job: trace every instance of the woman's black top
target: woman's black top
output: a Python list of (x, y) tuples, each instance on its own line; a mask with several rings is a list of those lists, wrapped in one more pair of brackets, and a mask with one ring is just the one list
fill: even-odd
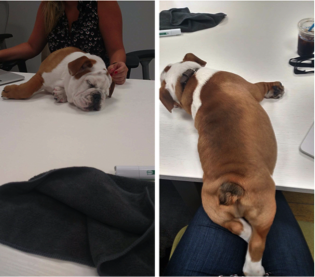
[(61, 16), (53, 30), (50, 33), (48, 37), (48, 45), (51, 52), (67, 47), (76, 47), (80, 49), (85, 52), (99, 56), (105, 58), (106, 51), (102, 36), (99, 29), (99, 20), (97, 12), (97, 1), (79, 1), (77, 7), (79, 11), (79, 16), (77, 21), (73, 22), (70, 33), (69, 30), (69, 25), (67, 17), (65, 13)]

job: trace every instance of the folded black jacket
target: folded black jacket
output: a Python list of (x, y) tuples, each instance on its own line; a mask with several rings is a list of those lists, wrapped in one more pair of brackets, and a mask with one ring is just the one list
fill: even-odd
[(143, 275), (150, 276), (154, 275), (154, 183), (110, 175), (94, 168), (82, 167), (73, 167), (55, 170), (41, 174), (25, 182), (14, 182), (0, 186), (0, 242), (9, 246), (28, 252), (54, 258), (76, 262), (96, 267), (99, 275), (139, 276)]
[(190, 13), (190, 10), (187, 8), (173, 8), (173, 9), (161, 11), (160, 14), (160, 30), (173, 29), (180, 28), (182, 32), (193, 32), (217, 26), (225, 17), (227, 15), (223, 13), (212, 14), (206, 13)]

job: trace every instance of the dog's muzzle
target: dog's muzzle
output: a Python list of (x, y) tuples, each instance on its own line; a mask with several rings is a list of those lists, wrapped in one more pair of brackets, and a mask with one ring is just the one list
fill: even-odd
[(92, 102), (90, 107), (90, 111), (91, 110), (97, 111), (101, 109), (100, 108), (101, 104), (100, 106), (102, 99), (101, 94), (100, 92), (96, 92), (92, 94), (91, 98)]

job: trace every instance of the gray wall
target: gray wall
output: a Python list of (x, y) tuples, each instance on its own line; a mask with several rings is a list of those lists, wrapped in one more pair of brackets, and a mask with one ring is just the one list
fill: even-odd
[[(154, 1), (119, 1), (119, 5), (121, 9), (123, 17), (123, 37), (126, 53), (133, 51), (147, 49), (154, 49)], [(7, 29), (7, 33), (13, 34), (13, 38), (7, 39), (7, 48), (23, 42), (27, 41), (33, 29), (34, 24), (37, 12), (40, 2), (34, 1), (9, 1), (10, 14)], [(27, 61), (28, 72), (36, 72), (38, 69), (41, 62), (40, 54), (39, 56)], [(131, 71), (131, 78), (138, 79), (142, 78), (141, 65), (139, 67)], [(154, 59), (150, 65), (150, 78), (154, 80)]]
[[(16, 45), (27, 41), (33, 29), (36, 17), (37, 12), (40, 2), (16, 1), (9, 1), (9, 16), (7, 28), (6, 32), (11, 34), (14, 36), (11, 38), (6, 40), (7, 47), (11, 47)], [(36, 57), (27, 61), (26, 63), (28, 72), (33, 72), (35, 73), (38, 69), (41, 62), (40, 55)], [(12, 70), (18, 71), (17, 66)]]
[[(119, 6), (120, 6), (123, 18), (123, 37), (126, 53), (138, 50), (151, 49), (155, 49), (154, 38), (155, 23), (154, 12), (154, 1), (119, 1)], [(131, 74), (131, 78), (142, 78), (141, 65), (137, 69), (132, 69)], [(150, 64), (150, 79), (154, 80), (154, 65), (155, 59)]]

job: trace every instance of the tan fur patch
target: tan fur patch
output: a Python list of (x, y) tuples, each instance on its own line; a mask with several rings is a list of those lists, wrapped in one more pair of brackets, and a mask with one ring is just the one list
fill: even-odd
[[(191, 108), (193, 100), (193, 95), (196, 88), (198, 84), (198, 81), (195, 75), (194, 75), (190, 77), (181, 96), (181, 103), (186, 112), (191, 115)], [(181, 90), (181, 84), (179, 84)]]
[(79, 72), (80, 73), (75, 74), (75, 79), (79, 79), (84, 75), (92, 71), (90, 69), (86, 69)]
[(160, 91), (160, 99), (163, 104), (167, 109), (170, 112), (172, 112), (172, 110), (176, 104), (178, 105), (178, 103), (176, 103), (172, 97), (169, 92), (165, 87), (167, 82), (163, 81), (160, 88), (159, 93)]
[(164, 72), (168, 72), (171, 67), (172, 66), (166, 66), (163, 71)]
[(252, 236), (249, 242), (248, 250), (251, 258), (252, 263), (253, 262), (259, 262), (262, 258), (265, 247), (265, 243), (267, 234), (268, 234), (269, 228), (268, 229), (263, 231), (264, 232), (259, 232), (259, 228), (257, 231), (255, 228)]
[[(180, 102), (181, 102), (182, 94), (183, 94), (182, 87), (181, 83), (180, 82), (181, 77), (178, 77), (178, 78), (175, 85), (175, 94), (177, 98), (179, 101)], [(174, 89), (173, 86), (172, 88)]]
[(110, 99), (112, 95), (115, 87), (115, 83), (112, 79), (111, 87), (110, 85), (109, 92), (109, 97)]
[(29, 98), (42, 87), (44, 81), (41, 75), (37, 73), (28, 81), (20, 85), (9, 85), (5, 87), (2, 93), (2, 96), (11, 99), (25, 99)]
[(206, 62), (202, 60), (193, 54), (191, 53), (187, 53), (184, 58), (182, 62), (191, 61), (195, 62), (202, 66), (205, 66), (206, 64)]
[(87, 58), (86, 56), (82, 56), (82, 57), (76, 59), (68, 64), (68, 67), (70, 75), (75, 76), (76, 79), (78, 79), (82, 77), (83, 75), (88, 73), (92, 71), (90, 69), (96, 62), (96, 61), (92, 59)]
[(45, 72), (50, 72), (59, 65), (64, 58), (70, 54), (75, 52), (79, 52), (86, 53), (81, 50), (77, 48), (73, 47), (68, 47), (56, 51), (50, 54), (41, 64), (39, 69), (37, 73), (41, 74)]

